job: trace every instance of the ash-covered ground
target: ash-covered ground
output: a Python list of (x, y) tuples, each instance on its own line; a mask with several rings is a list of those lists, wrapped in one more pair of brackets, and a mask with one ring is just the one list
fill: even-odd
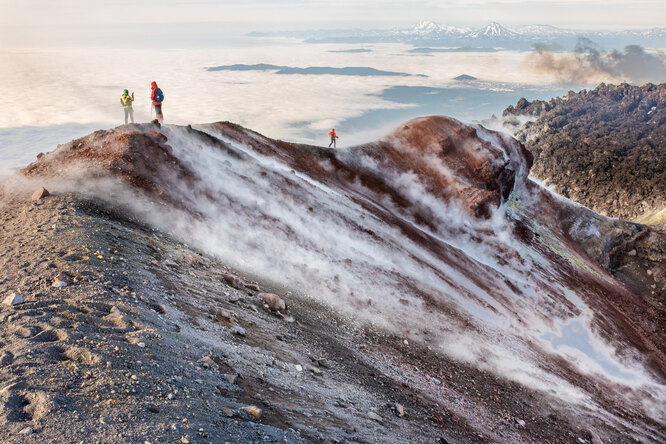
[[(0, 429), (7, 442), (69, 443), (74, 442), (133, 443), (188, 442), (412, 442), (427, 443), (530, 442), (566, 443), (580, 438), (591, 441), (591, 432), (567, 418), (539, 394), (448, 359), (425, 347), (375, 329), (359, 329), (322, 306), (228, 269), (221, 262), (172, 238), (68, 194), (34, 201), (2, 198), (2, 291), (19, 291), (26, 301), (2, 308), (0, 390), (2, 406)], [(289, 302), (284, 317), (271, 310), (257, 294), (273, 291)], [(60, 280), (68, 285), (59, 288), (52, 285)]]

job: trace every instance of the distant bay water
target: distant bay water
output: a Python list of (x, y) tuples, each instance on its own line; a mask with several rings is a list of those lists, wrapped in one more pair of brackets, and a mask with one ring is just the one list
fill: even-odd
[(0, 76), (5, 87), (4, 106), (11, 111), (0, 115), (0, 179), (31, 162), (39, 152), (49, 152), (59, 145), (98, 129), (113, 127), (124, 123), (119, 98), (124, 88), (135, 92), (135, 119), (148, 122), (152, 117), (149, 98), (151, 81), (156, 81), (165, 92), (164, 111), (166, 123), (193, 124), (229, 120), (274, 138), (320, 145), (328, 144), (328, 131), (334, 126), (344, 147), (377, 139), (410, 118), (426, 115), (447, 115), (468, 122), (488, 118), (521, 99), (545, 99), (566, 93), (567, 88), (553, 84), (552, 79), (529, 71), (524, 64), (527, 52), (496, 49), (430, 48), (397, 43), (354, 44), (344, 43), (305, 43), (300, 39), (279, 37), (263, 38), (235, 35), (204, 46), (183, 42), (172, 47), (132, 48), (122, 39), (117, 46), (110, 41), (25, 48), (3, 48), (0, 52)]

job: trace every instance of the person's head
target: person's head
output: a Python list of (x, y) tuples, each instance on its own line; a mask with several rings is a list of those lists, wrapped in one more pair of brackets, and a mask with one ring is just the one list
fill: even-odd
[(123, 96), (127, 96), (129, 93), (127, 89), (124, 89), (123, 92), (122, 96), (123, 94)]
[(333, 127), (331, 131), (334, 132), (335, 132), (335, 130)]
[(156, 89), (157, 87), (157, 85), (155, 81), (154, 80), (151, 84), (151, 88)]

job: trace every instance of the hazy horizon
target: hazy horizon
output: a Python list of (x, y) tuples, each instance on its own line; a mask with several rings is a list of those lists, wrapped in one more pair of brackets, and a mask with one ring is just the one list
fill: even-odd
[(262, 28), (280, 26), (290, 29), (296, 26), (325, 25), (329, 27), (351, 27), (406, 26), (423, 20), (440, 22), (454, 25), (479, 27), (494, 21), (509, 25), (544, 24), (573, 29), (619, 29), (660, 27), (666, 23), (666, 5), (660, 0), (643, 0), (632, 2), (613, 0), (585, 0), (573, 2), (566, 0), (492, 0), (482, 1), (446, 0), (442, 1), (426, 0), (418, 2), (370, 0), (309, 1), (303, 0), (234, 0), (230, 1), (202, 0), (191, 2), (184, 0), (161, 1), (157, 0), (130, 1), (126, 0), (63, 0), (56, 2), (45, 0), (0, 0), (0, 24), (9, 25), (97, 24), (124, 24), (190, 22), (222, 22), (251, 23)]
[[(167, 123), (190, 124), (230, 120), (275, 138), (325, 145), (327, 132), (335, 125), (344, 145), (361, 143), (381, 137), (401, 122), (420, 115), (444, 114), (466, 121), (486, 119), (522, 98), (547, 99), (563, 92), (596, 86), (600, 82), (623, 82), (664, 81), (663, 47), (623, 53), (624, 46), (603, 48), (613, 56), (602, 60), (604, 53), (554, 54), (507, 48), (478, 48), (470, 50), (415, 52), (412, 44), (397, 42), (309, 44), (298, 38), (251, 37), (248, 33), (310, 29), (380, 29), (407, 28), (421, 21), (480, 28), (495, 21), (507, 26), (545, 23), (564, 29), (635, 29), (666, 24), (666, 5), (652, 0), (637, 3), (586, 1), (577, 3), (573, 14), (571, 2), (557, 1), (524, 2), (509, 0), (470, 3), (461, 1), (389, 2), (362, 0), (358, 2), (304, 1), (182, 1), (34, 0), (17, 1), (0, 0), (0, 76), (3, 80), (5, 112), (0, 115), (0, 156), (5, 162), (0, 177), (26, 164), (37, 152), (46, 151), (97, 128), (114, 126), (123, 123), (119, 97), (124, 87), (136, 92), (135, 115), (137, 122), (150, 120), (149, 83), (155, 79), (165, 92), (164, 112)], [(296, 74), (288, 75), (269, 70), (210, 72), (205, 68), (240, 64), (287, 66)], [(462, 75), (474, 76), (476, 81), (461, 82), (454, 79)], [(379, 76), (382, 71), (406, 75)]]

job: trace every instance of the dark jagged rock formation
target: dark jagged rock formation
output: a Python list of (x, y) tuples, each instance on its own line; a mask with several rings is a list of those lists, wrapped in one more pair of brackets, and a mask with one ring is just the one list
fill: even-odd
[[(513, 123), (516, 137), (523, 142), (535, 157), (535, 164), (531, 171), (533, 176), (553, 188), (560, 194), (586, 206), (603, 215), (652, 224), (666, 222), (666, 84), (647, 84), (640, 87), (623, 84), (618, 86), (602, 84), (592, 90), (573, 93), (547, 101), (520, 99), (515, 107), (509, 106), (502, 115)], [(519, 116), (536, 118), (519, 127)]]

